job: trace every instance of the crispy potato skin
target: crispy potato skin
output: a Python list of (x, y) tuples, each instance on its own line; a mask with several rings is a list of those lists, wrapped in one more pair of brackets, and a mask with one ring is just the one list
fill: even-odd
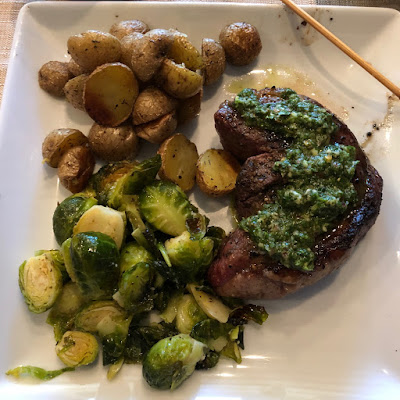
[(196, 171), (196, 165), (198, 158), (197, 146), (183, 135), (179, 133), (172, 136), (163, 142), (158, 151), (161, 156), (162, 163), (159, 171), (159, 175), (161, 179), (169, 180), (179, 185), (183, 191), (188, 191), (192, 189), (195, 183)]
[(110, 29), (109, 33), (116, 37), (120, 40), (126, 36), (136, 32), (143, 34), (149, 31), (148, 25), (142, 21), (138, 20), (127, 20), (123, 21), (120, 21), (113, 24)]
[(103, 64), (92, 72), (86, 82), (84, 92), (84, 106), (86, 111), (93, 120), (101, 125), (114, 127), (119, 125), (129, 118), (133, 109), (133, 105), (139, 93), (139, 88), (138, 83), (131, 69), (122, 63)]
[(142, 38), (143, 36), (144, 35), (138, 32), (134, 32), (130, 34), (123, 37), (120, 42), (121, 42), (121, 62), (126, 65), (133, 70), (132, 61), (132, 55), (133, 49), (136, 45), (136, 41)]
[(133, 159), (138, 154), (139, 148), (139, 140), (132, 125), (126, 123), (117, 127), (107, 127), (94, 123), (89, 132), (88, 138), (91, 149), (96, 156), (106, 161), (118, 161), (126, 159)]
[(47, 135), (42, 144), (42, 153), (43, 159), (50, 167), (57, 168), (61, 159), (65, 152), (74, 147), (84, 145), (88, 143), (87, 137), (80, 131), (76, 129), (64, 128), (60, 128), (52, 131)]
[(240, 66), (247, 65), (254, 61), (261, 51), (262, 47), (261, 39), (257, 29), (250, 24), (243, 22), (238, 22), (229, 25), (223, 28), (219, 36), (219, 40), (225, 51), (227, 61), (234, 65)]
[(68, 63), (68, 69), (72, 75), (76, 77), (85, 73), (84, 68), (82, 68), (78, 63), (77, 65), (76, 61), (71, 58)]
[(94, 30), (89, 30), (89, 31), (69, 37), (67, 44), (69, 54), (78, 65), (81, 66), (84, 72), (92, 72), (97, 67), (106, 63), (110, 63), (119, 62), (121, 55), (121, 45), (119, 40), (114, 36), (108, 33)]
[(44, 90), (50, 94), (59, 97), (64, 97), (64, 86), (72, 76), (68, 68), (68, 63), (56, 61), (49, 61), (43, 65), (40, 69), (38, 73), (38, 78), (39, 86)]
[(65, 84), (64, 89), (65, 96), (67, 101), (75, 108), (83, 111), (85, 110), (84, 105), (83, 96), (85, 84), (89, 76), (88, 74), (82, 74), (71, 79)]
[(58, 174), (60, 182), (62, 185), (73, 193), (77, 193), (83, 190), (87, 184), (93, 172), (95, 164), (95, 159), (89, 147), (85, 145), (86, 146), (76, 146), (65, 152), (60, 161), (58, 167)]
[(201, 110), (201, 103), (203, 95), (203, 88), (198, 93), (191, 97), (187, 99), (181, 100), (177, 109), (177, 113), (178, 125), (183, 125), (192, 120), (196, 118), (199, 114)]
[(226, 63), (225, 51), (221, 45), (212, 39), (205, 38), (202, 42), (202, 53), (203, 63), (204, 85), (210, 85), (218, 81), (224, 72), (225, 71)]
[(199, 157), (197, 164), (196, 179), (198, 185), (201, 190), (208, 195), (215, 197), (226, 195), (234, 190), (237, 176), (241, 168), (239, 163), (231, 154), (224, 150), (218, 149), (209, 149)]
[(177, 122), (176, 113), (173, 111), (156, 120), (148, 122), (148, 123), (136, 126), (137, 135), (145, 140), (156, 144), (160, 144), (166, 139), (173, 134), (177, 126)]
[(177, 100), (169, 96), (165, 92), (158, 88), (152, 86), (146, 88), (141, 92), (135, 102), (132, 115), (133, 124), (138, 125), (152, 121), (159, 118), (164, 115), (169, 113), (177, 107)]

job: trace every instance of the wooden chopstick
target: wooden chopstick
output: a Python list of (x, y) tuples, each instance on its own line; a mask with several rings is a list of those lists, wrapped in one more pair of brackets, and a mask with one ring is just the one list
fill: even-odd
[(363, 68), (381, 83), (398, 97), (400, 98), (400, 88), (388, 79), (373, 67), (365, 60), (343, 42), (331, 32), (322, 25), (320, 23), (290, 0), (280, 0), (304, 20), (316, 29), (320, 33), (331, 42), (346, 54)]

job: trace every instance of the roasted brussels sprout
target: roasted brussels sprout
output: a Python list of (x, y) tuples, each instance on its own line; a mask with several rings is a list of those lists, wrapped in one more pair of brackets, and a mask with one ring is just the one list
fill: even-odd
[(145, 187), (139, 196), (139, 207), (145, 219), (157, 229), (165, 233), (173, 236), (177, 236), (183, 233), (186, 229), (186, 221), (192, 214), (192, 207), (185, 193), (180, 189), (178, 185), (165, 181), (156, 181)]
[(199, 274), (204, 272), (205, 268), (209, 266), (213, 258), (213, 249), (214, 243), (212, 239), (206, 237), (199, 240), (192, 240), (188, 231), (184, 231), (180, 236), (170, 239), (165, 242), (165, 247), (169, 258), (174, 268), (176, 268), (181, 277), (181, 281), (187, 283), (195, 281)]
[(66, 240), (72, 236), (73, 228), (83, 214), (94, 205), (97, 204), (97, 200), (93, 197), (89, 197), (83, 194), (75, 194), (68, 197), (57, 206), (53, 215), (53, 230), (57, 243), (60, 245)]
[(73, 235), (82, 232), (90, 232), (90, 231), (103, 233), (111, 237), (115, 242), (119, 250), (120, 246), (121, 247), (125, 237), (125, 229), (126, 223), (125, 214), (109, 207), (99, 205), (95, 205), (83, 214), (73, 229)]
[(62, 249), (67, 270), (72, 280), (77, 283), (84, 296), (89, 299), (95, 299), (110, 298), (113, 294), (117, 285), (119, 277), (119, 252), (115, 241), (109, 236), (100, 232), (83, 232), (75, 235), (70, 239), (63, 243)]
[(50, 311), (47, 318), (46, 322), (53, 326), (55, 338), (57, 342), (60, 341), (65, 332), (73, 328), (75, 316), (85, 301), (77, 284), (69, 281), (63, 288), (59, 296)]
[(19, 285), (21, 292), (30, 311), (37, 313), (41, 313), (52, 307), (60, 293), (62, 289), (62, 275), (58, 267), (49, 253), (45, 253), (41, 255), (32, 257), (22, 263), (19, 269)]
[(177, 306), (177, 310), (176, 319), (175, 323), (178, 330), (181, 333), (189, 334), (197, 323), (203, 320), (207, 319), (207, 315), (203, 311), (194, 298), (191, 294), (187, 294), (182, 297)]
[(66, 372), (73, 371), (76, 369), (71, 367), (67, 367), (57, 370), (46, 370), (42, 368), (33, 366), (20, 366), (6, 372), (6, 375), (10, 375), (16, 378), (19, 378), (23, 376), (29, 376), (43, 381), (47, 381), (52, 379)]
[(56, 346), (56, 354), (65, 365), (69, 367), (77, 367), (90, 364), (90, 363), (94, 362), (98, 354), (98, 343), (96, 338), (91, 333), (76, 331), (67, 331), (63, 336)]
[(77, 315), (75, 319), (75, 324), (76, 328), (98, 335), (101, 339), (103, 350), (103, 365), (116, 363), (122, 356), (125, 348), (125, 344), (132, 317), (114, 301), (95, 301), (82, 309)]
[(143, 362), (143, 375), (149, 385), (158, 389), (175, 389), (181, 385), (183, 381), (189, 377), (194, 371), (197, 363), (203, 360), (205, 356), (206, 346), (202, 343), (195, 340), (188, 335), (184, 334), (180, 334), (175, 336), (163, 339), (154, 345), (147, 354)]
[(129, 242), (131, 243), (126, 244), (121, 251), (120, 262), (120, 271), (121, 275), (126, 271), (133, 267), (140, 262), (146, 262), (144, 263), (150, 262), (154, 260), (152, 253), (147, 250), (142, 246), (134, 242)]
[(134, 311), (139, 305), (139, 304), (144, 298), (146, 294), (150, 293), (155, 277), (155, 271), (150, 264), (144, 262), (140, 262), (128, 270), (123, 273), (119, 285), (119, 292), (125, 309), (129, 311)]
[(70, 280), (68, 273), (67, 273), (64, 261), (63, 255), (60, 250), (56, 250), (52, 249), (54, 250), (41, 250), (35, 251), (34, 256), (39, 256), (43, 254), (47, 254), (52, 260), (58, 268), (60, 271), (62, 275), (63, 283), (64, 283)]

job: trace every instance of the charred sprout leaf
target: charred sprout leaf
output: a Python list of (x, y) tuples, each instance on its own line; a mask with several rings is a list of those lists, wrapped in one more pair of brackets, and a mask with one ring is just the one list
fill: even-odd
[(154, 345), (159, 341), (167, 337), (175, 336), (178, 332), (173, 324), (169, 324), (162, 323), (158, 324), (153, 324), (149, 326), (139, 326), (131, 325), (126, 344), (125, 353), (126, 363), (137, 363), (142, 362), (145, 355), (150, 349)]
[(62, 289), (62, 274), (51, 256), (47, 253), (30, 258), (23, 262), (19, 268), (19, 285), (21, 292), (30, 311), (36, 313), (41, 313), (52, 307), (60, 293)]
[(53, 215), (53, 230), (57, 243), (60, 245), (66, 240), (72, 236), (73, 228), (83, 214), (90, 208), (98, 202), (95, 198), (79, 193), (66, 198), (58, 205)]
[(103, 365), (114, 364), (123, 354), (129, 327), (132, 317), (114, 301), (94, 301), (82, 309), (77, 315), (75, 319), (75, 324), (76, 328), (98, 335), (101, 339), (103, 350)]
[(151, 264), (161, 276), (167, 280), (173, 285), (177, 288), (183, 287), (184, 283), (182, 283), (181, 278), (178, 271), (172, 267), (170, 267), (163, 261), (155, 261)]
[(191, 238), (196, 240), (200, 240), (201, 239), (206, 235), (208, 223), (209, 223), (209, 219), (203, 215), (199, 214), (196, 207), (195, 210), (192, 216), (187, 219), (186, 222), (186, 226)]
[(261, 325), (266, 321), (268, 317), (268, 313), (266, 311), (264, 307), (250, 304), (246, 304), (233, 310), (230, 314), (229, 318), (229, 322), (235, 325), (240, 325), (247, 324), (250, 320), (260, 325)]
[(185, 231), (180, 236), (170, 239), (165, 242), (165, 246), (168, 256), (179, 279), (182, 284), (192, 282), (202, 275), (211, 262), (213, 257), (213, 241), (207, 237), (199, 240), (191, 239), (189, 231)]
[(220, 354), (228, 358), (229, 358), (233, 359), (236, 363), (240, 364), (242, 360), (240, 349), (236, 341), (231, 341), (221, 350)]
[(119, 285), (119, 292), (122, 299), (123, 305), (124, 308), (129, 311), (134, 311), (135, 309), (150, 291), (153, 286), (154, 288), (155, 271), (149, 263), (143, 262), (139, 262), (131, 268), (123, 273)]
[(109, 367), (107, 374), (107, 379), (110, 380), (114, 379), (117, 374), (119, 373), (125, 361), (123, 357), (121, 357), (114, 363)]
[(157, 155), (149, 159), (145, 160), (136, 166), (133, 171), (131, 175), (127, 179), (124, 186), (124, 194), (132, 195), (133, 194), (137, 194), (147, 185), (154, 181), (161, 166), (161, 156), (157, 154)]
[(108, 206), (118, 209), (121, 204), (121, 200), (124, 193), (124, 185), (138, 164), (136, 161), (129, 161), (125, 160), (122, 161), (106, 164), (96, 173), (91, 177), (90, 184), (96, 193), (96, 197), (101, 205)]
[(156, 181), (151, 184), (146, 186), (141, 192), (139, 196), (139, 208), (145, 219), (153, 226), (160, 231), (172, 236), (177, 236), (186, 231), (186, 220), (192, 216), (192, 207), (185, 193), (175, 183), (164, 181)]
[(176, 322), (175, 323), (178, 330), (181, 333), (189, 334), (197, 323), (208, 318), (191, 294), (187, 294), (182, 296), (177, 306)]
[(196, 368), (197, 370), (206, 369), (210, 369), (216, 366), (219, 360), (220, 356), (218, 352), (210, 350), (206, 355), (204, 359), (205, 360), (200, 361), (196, 364)]
[(191, 332), (191, 336), (197, 340), (202, 342), (208, 345), (212, 342), (222, 337), (228, 338), (231, 330), (235, 328), (232, 324), (226, 323), (220, 323), (219, 321), (212, 319), (206, 319), (201, 321), (194, 326)]
[(226, 236), (225, 232), (222, 228), (214, 226), (212, 226), (207, 229), (206, 237), (207, 237), (213, 240), (214, 244), (213, 253), (213, 257), (215, 257), (216, 256), (221, 245)]
[(191, 376), (195, 369), (196, 364), (203, 359), (206, 349), (204, 344), (195, 340), (188, 335), (180, 334), (175, 336), (163, 339), (154, 345), (147, 354), (143, 362), (143, 375), (149, 385), (158, 389), (169, 389), (173, 390), (180, 386), (184, 380)]
[(57, 370), (46, 370), (42, 368), (33, 366), (20, 366), (6, 372), (6, 375), (10, 375), (16, 378), (20, 378), (24, 376), (29, 376), (43, 381), (47, 381), (52, 379), (66, 372), (74, 371), (75, 368), (68, 367)]
[(152, 253), (147, 250), (142, 246), (134, 242), (129, 242), (131, 243), (126, 244), (121, 251), (120, 261), (119, 262), (121, 275), (126, 271), (130, 269), (140, 262), (148, 263), (154, 260)]
[(71, 330), (74, 324), (75, 315), (84, 303), (85, 301), (76, 283), (68, 282), (63, 288), (60, 294), (48, 315), (46, 322), (53, 326), (55, 338), (57, 342), (60, 341), (63, 335), (66, 331)]
[(62, 247), (67, 270), (72, 280), (77, 283), (83, 295), (89, 299), (93, 299), (110, 298), (114, 293), (119, 277), (119, 252), (115, 241), (107, 235), (99, 232), (83, 232), (74, 235), (72, 239), (65, 242)]
[(90, 364), (90, 363), (94, 362), (98, 354), (98, 343), (96, 338), (91, 333), (76, 331), (67, 331), (56, 345), (56, 351), (57, 355), (63, 363), (69, 367), (77, 367)]

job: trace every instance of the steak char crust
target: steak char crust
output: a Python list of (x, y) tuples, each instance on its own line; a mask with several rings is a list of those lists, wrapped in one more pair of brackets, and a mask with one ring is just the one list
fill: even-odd
[[(365, 235), (374, 223), (379, 213), (382, 196), (382, 178), (371, 164), (352, 133), (347, 126), (335, 117), (335, 121), (339, 128), (332, 138), (332, 142), (355, 146), (357, 165), (353, 182), (358, 195), (358, 202), (335, 226), (331, 231), (317, 238), (314, 248), (315, 258), (315, 269), (311, 272), (304, 272), (287, 268), (271, 258), (254, 243), (246, 232), (240, 229), (234, 230), (226, 239), (208, 272), (209, 281), (219, 295), (249, 299), (277, 299), (315, 283), (341, 266), (347, 259), (356, 245)], [(261, 209), (263, 204), (273, 201), (275, 192), (284, 182), (283, 178), (273, 170), (274, 163), (280, 159), (284, 153), (288, 143), (278, 138), (275, 134), (256, 128), (249, 128), (229, 103), (223, 103), (215, 115), (215, 123), (223, 147), (245, 162), (237, 179), (235, 207), (240, 219), (254, 214)], [(259, 91), (259, 96), (268, 100), (277, 97), (281, 89), (272, 88)]]

